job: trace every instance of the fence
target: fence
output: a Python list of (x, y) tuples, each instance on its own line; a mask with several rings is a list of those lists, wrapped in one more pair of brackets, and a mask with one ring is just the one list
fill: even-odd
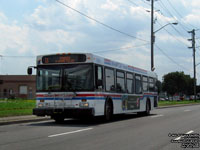
[(10, 93), (8, 92), (0, 92), (0, 99), (18, 99), (16, 98), (25, 99), (35, 99), (35, 94), (31, 92), (30, 92), (26, 94), (22, 94), (15, 92)]

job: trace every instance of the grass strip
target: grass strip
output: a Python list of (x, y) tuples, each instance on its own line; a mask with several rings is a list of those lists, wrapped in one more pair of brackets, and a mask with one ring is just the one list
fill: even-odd
[[(0, 117), (16, 116), (25, 115), (31, 115), (32, 113), (32, 109), (35, 108), (36, 102), (36, 100), (19, 100), (15, 99), (17, 100), (0, 100)], [(168, 106), (175, 105), (192, 104), (199, 104), (200, 102), (200, 100), (197, 100), (196, 102), (193, 100), (184, 100), (182, 101), (160, 101), (158, 102), (158, 106)]]
[(0, 100), (0, 117), (16, 116), (25, 115), (31, 115), (32, 113), (32, 109), (35, 108), (36, 102), (35, 100)]
[(32, 115), (32, 109), (24, 109), (18, 110), (20, 109), (16, 110), (8, 110), (0, 111), (0, 117), (4, 117), (15, 116), (30, 115)]
[(175, 101), (160, 101), (158, 102), (158, 106), (165, 106), (178, 105), (191, 104), (199, 104), (200, 102), (200, 100), (195, 101), (193, 100), (187, 100), (177, 101), (173, 100)]

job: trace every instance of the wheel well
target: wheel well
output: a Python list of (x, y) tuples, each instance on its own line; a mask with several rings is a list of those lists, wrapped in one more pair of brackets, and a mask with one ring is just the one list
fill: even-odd
[(107, 102), (111, 104), (112, 108), (112, 112), (114, 109), (112, 98), (108, 97), (105, 102), (105, 106), (103, 107), (105, 107)]
[(151, 102), (149, 96), (147, 99), (147, 102), (145, 103), (149, 102), (150, 109), (151, 111)]

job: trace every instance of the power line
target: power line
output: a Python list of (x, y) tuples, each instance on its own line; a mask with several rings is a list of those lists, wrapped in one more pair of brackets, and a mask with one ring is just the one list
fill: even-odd
[[(141, 8), (146, 12), (148, 13), (152, 11), (144, 8), (145, 7), (140, 6), (134, 2), (130, 0), (126, 0), (128, 1), (133, 4), (133, 5)], [(153, 11), (156, 12), (161, 11), (157, 9), (158, 10)], [(145, 4), (147, 4), (151, 6), (151, 4), (147, 3)], [(143, 0), (143, 2), (144, 2), (144, 1)], [(155, 8), (155, 7), (154, 6), (154, 8)]]
[(143, 41), (148, 42), (148, 41), (137, 37), (121, 31), (112, 27), (101, 22), (96, 19), (93, 18), (77, 10), (62, 2), (58, 0), (55, 0), (55, 1), (68, 8), (80, 14), (85, 17), (98, 23), (105, 27), (117, 32), (121, 33), (122, 34), (130, 37), (136, 39)]
[(144, 0), (141, 1), (150, 6), (152, 5)]
[(175, 64), (183, 69), (188, 71), (191, 72), (191, 71), (178, 63), (164, 52), (164, 50), (163, 50), (159, 47), (156, 45), (155, 45), (158, 49), (159, 51), (160, 49), (160, 53), (161, 51), (163, 55), (164, 55)]
[[(149, 41), (148, 43), (139, 45), (132, 46), (120, 48), (115, 48), (104, 50), (100, 50), (92, 52), (93, 53), (100, 53), (114, 51), (124, 50), (134, 48), (140, 47), (148, 45), (150, 45)], [(33, 58), (38, 57), (36, 56), (10, 56), (0, 55), (0, 58), (5, 58), (3, 57), (12, 58), (29, 58), (27, 57), (31, 58), (30, 57)]]
[[(147, 5), (151, 6), (151, 4), (145, 1), (148, 1), (148, 0), (142, 0), (143, 3), (145, 3)], [(154, 6), (154, 7), (157, 10), (160, 10)], [(149, 0), (150, 1), (150, 0)]]
[(163, 3), (161, 0), (158, 1), (161, 3), (158, 3), (166, 12), (167, 13), (174, 19), (178, 22), (179, 22), (179, 24), (182, 28), (184, 30), (187, 32), (189, 30), (185, 28), (177, 19), (178, 18), (175, 18), (172, 14)]
[[(175, 38), (175, 39), (188, 47), (189, 45), (186, 44), (182, 41), (169, 32), (167, 29), (163, 28), (171, 37)], [(162, 25), (161, 25), (157, 20), (157, 22), (160, 26), (164, 26)]]
[(116, 51), (128, 49), (139, 47), (145, 46), (150, 44), (151, 43), (147, 43), (145, 44), (139, 45), (127, 47), (115, 49), (112, 49), (99, 51), (92, 52), (95, 53), (101, 53), (105, 52)]
[(130, 0), (126, 0), (128, 1), (135, 6), (142, 8), (146, 13), (149, 13), (150, 11), (146, 9), (145, 8), (140, 6), (134, 2)]
[[(179, 17), (182, 19), (184, 17), (181, 15), (182, 14), (178, 12), (176, 8), (175, 10), (175, 8), (170, 1), (171, 0), (167, 0), (169, 4)], [(188, 22), (189, 25), (195, 28), (197, 28), (195, 26), (189, 23)], [(187, 26), (188, 30), (191, 30), (188, 28)]]
[(133, 5), (138, 6), (136, 3), (130, 0), (126, 0), (128, 1), (133, 4)]
[[(170, 25), (180, 36), (184, 38), (184, 34), (183, 36), (182, 33), (178, 30), (171, 24)], [(169, 23), (171, 22), (167, 21), (165, 22)], [(177, 20), (176, 20), (177, 22), (179, 21)], [(166, 28), (165, 30), (167, 31)], [(165, 20), (166, 20), (166, 19), (165, 18)], [(158, 21), (157, 20), (157, 22), (158, 22)], [(180, 23), (179, 24), (180, 26)], [(179, 39), (179, 41), (180, 41), (180, 40)], [(185, 44), (185, 43), (184, 42), (184, 44)]]
[(196, 52), (200, 57), (200, 54), (197, 50)]

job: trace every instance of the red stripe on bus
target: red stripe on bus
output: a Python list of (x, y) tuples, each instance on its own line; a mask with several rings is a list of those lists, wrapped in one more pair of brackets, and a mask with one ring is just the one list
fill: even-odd
[(121, 95), (116, 95), (102, 94), (77, 94), (76, 96), (82, 97), (95, 96), (100, 96), (98, 97), (102, 96), (100, 97), (106, 96), (117, 97), (121, 97)]
[[(78, 94), (74, 97), (93, 97), (91, 96), (96, 97), (106, 97), (107, 96), (116, 97), (120, 98), (122, 96), (120, 95), (116, 95), (102, 94)], [(51, 95), (43, 94), (45, 95), (40, 94), (36, 96), (39, 97), (56, 97), (63, 96), (63, 94), (59, 94), (61, 95), (57, 94), (55, 95)], [(74, 95), (67, 95), (66, 93), (65, 97), (72, 96)]]
[(158, 94), (150, 93), (144, 93), (144, 95), (156, 95)]
[(44, 97), (44, 95), (35, 95), (38, 97)]

